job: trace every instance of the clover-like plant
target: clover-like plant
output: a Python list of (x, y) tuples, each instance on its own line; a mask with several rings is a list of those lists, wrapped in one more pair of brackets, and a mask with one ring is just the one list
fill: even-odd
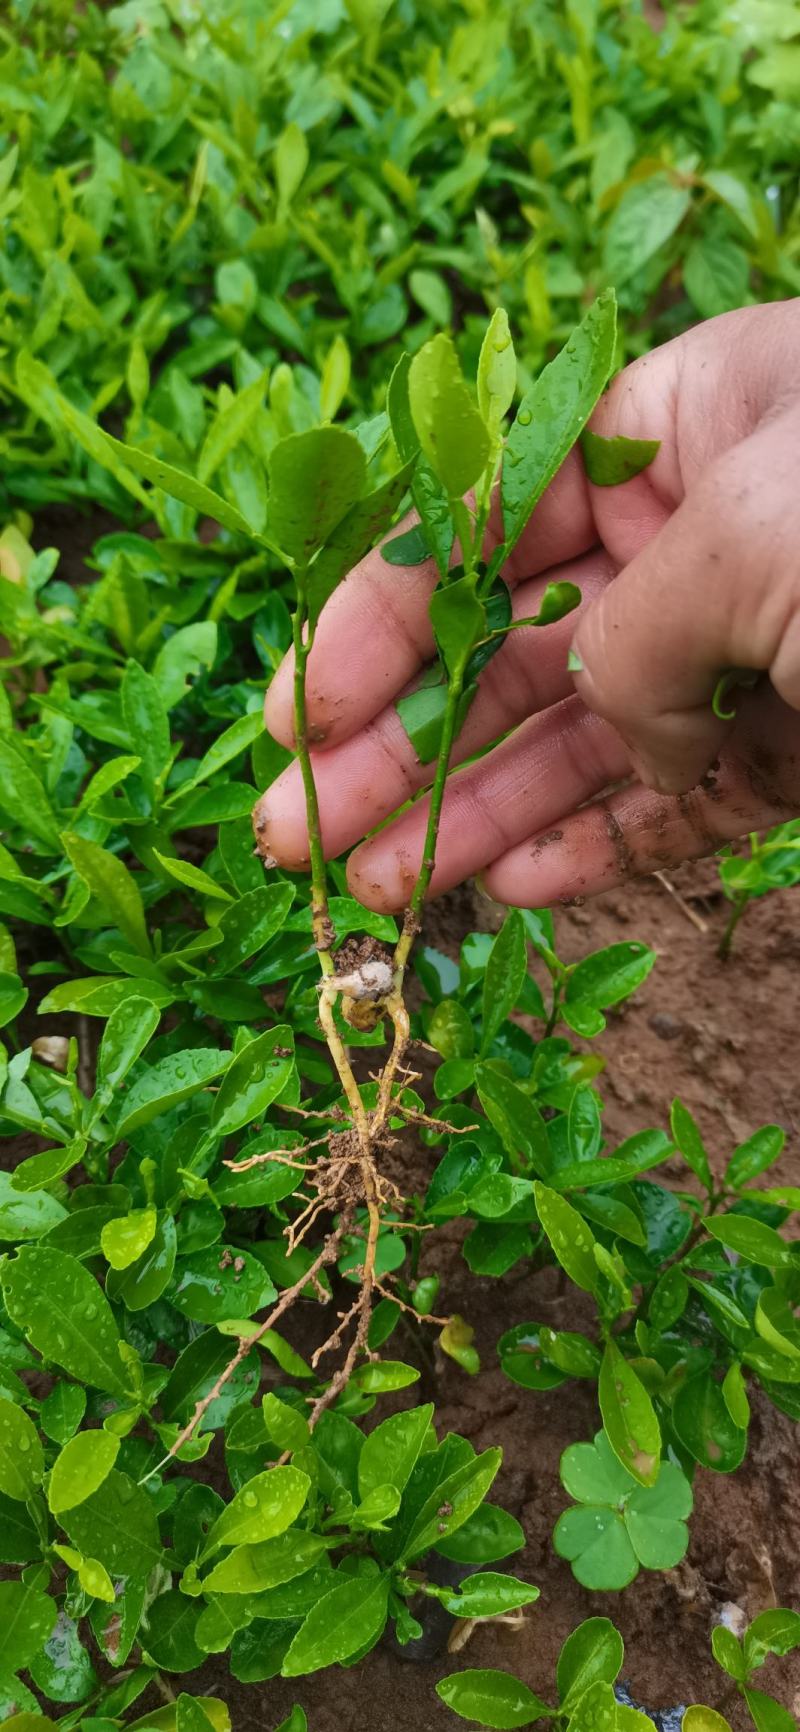
[(675, 1463), (663, 1461), (655, 1484), (645, 1487), (624, 1468), (611, 1447), (604, 1431), (599, 1432), (592, 1443), (571, 1444), (561, 1457), (560, 1474), (565, 1489), (576, 1503), (560, 1516), (553, 1535), (556, 1553), (570, 1561), (575, 1578), (585, 1587), (598, 1590), (622, 1589), (635, 1579), (640, 1567), (651, 1569), (671, 1569), (684, 1557), (688, 1543), (686, 1520), (692, 1510), (692, 1487)]

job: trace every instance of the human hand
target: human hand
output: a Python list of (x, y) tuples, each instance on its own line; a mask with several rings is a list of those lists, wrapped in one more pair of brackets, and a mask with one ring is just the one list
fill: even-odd
[[(800, 802), (800, 301), (724, 314), (630, 365), (617, 377), (591, 419), (594, 432), (662, 440), (654, 464), (626, 484), (605, 490), (588, 484), (579, 452), (573, 450), (539, 504), (504, 571), (517, 619), (534, 615), (547, 582), (569, 578), (583, 593), (582, 609), (551, 627), (515, 630), (481, 675), (480, 690), (456, 745), (454, 761), (464, 760), (504, 734), (502, 743), (452, 778), (446, 791), (431, 891), (434, 896), (478, 871), (488, 892), (501, 902), (534, 907), (612, 887), (632, 874), (671, 866), (798, 814)], [(323, 612), (309, 661), (307, 703), (324, 847), (330, 857), (350, 847), (428, 782), (431, 767), (419, 765), (393, 705), (434, 653), (427, 605), (436, 579), (432, 560), (412, 569), (388, 565), (376, 549), (342, 583)], [(399, 911), (408, 900), (422, 857), (428, 800), (422, 798), (350, 855), (350, 889), (370, 908)], [(258, 808), (260, 846), (291, 870), (309, 864), (305, 806), (298, 765), (291, 765), (264, 794)], [(268, 690), (264, 718), (275, 738), (292, 745), (291, 655)], [(754, 690), (735, 693), (736, 719), (726, 723), (713, 714), (711, 700), (720, 675), (729, 668), (758, 669), (768, 676)], [(583, 671), (567, 670), (571, 644)], [(603, 797), (603, 790), (628, 778), (626, 786)]]

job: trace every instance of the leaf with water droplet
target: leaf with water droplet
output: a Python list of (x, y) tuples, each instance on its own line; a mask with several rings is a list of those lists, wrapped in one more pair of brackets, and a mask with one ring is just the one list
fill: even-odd
[(511, 550), (523, 532), (536, 503), (574, 445), (609, 378), (614, 360), (616, 325), (616, 306), (613, 290), (604, 291), (559, 354), (544, 369), (523, 400), (508, 437), (502, 475), (501, 494), (506, 552)]
[(98, 1281), (74, 1256), (43, 1246), (22, 1246), (14, 1260), (5, 1259), (0, 1270), (3, 1292), (9, 1314), (46, 1360), (54, 1361), (77, 1380), (116, 1395), (129, 1395), (129, 1387), (118, 1349), (119, 1335), (112, 1312)]
[(101, 1231), (101, 1247), (104, 1255), (113, 1269), (120, 1271), (126, 1269), (140, 1257), (151, 1242), (156, 1232), (157, 1216), (155, 1208), (135, 1210), (106, 1224)]
[(305, 1504), (311, 1484), (308, 1475), (291, 1466), (284, 1466), (255, 1476), (220, 1514), (210, 1531), (204, 1555), (209, 1555), (223, 1545), (230, 1546), (255, 1543), (272, 1538), (288, 1529)]
[(4, 1397), (0, 1397), (0, 1490), (15, 1501), (24, 1502), (34, 1493), (42, 1478), (44, 1470), (44, 1454), (36, 1428), (28, 1415), (20, 1406)]
[(57, 1457), (50, 1475), (48, 1490), (48, 1504), (53, 1514), (59, 1514), (85, 1501), (103, 1482), (113, 1467), (120, 1447), (120, 1439), (103, 1429), (79, 1432), (66, 1443)]

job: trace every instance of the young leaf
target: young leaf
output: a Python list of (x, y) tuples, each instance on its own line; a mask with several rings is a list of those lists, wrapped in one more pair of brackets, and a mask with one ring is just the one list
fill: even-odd
[(207, 1537), (206, 1554), (210, 1554), (222, 1545), (235, 1546), (271, 1539), (287, 1530), (305, 1505), (310, 1487), (309, 1477), (291, 1465), (254, 1476), (220, 1514)]
[(560, 1704), (564, 1709), (574, 1706), (594, 1683), (601, 1681), (613, 1685), (623, 1664), (624, 1650), (621, 1636), (609, 1619), (595, 1616), (585, 1621), (575, 1629), (563, 1644), (557, 1664), (557, 1684)]
[(133, 996), (114, 1009), (109, 1016), (98, 1053), (96, 1072), (96, 1086), (99, 1093), (110, 1098), (114, 1091), (125, 1078), (158, 1026), (160, 1018), (159, 1010), (147, 1000)]
[(521, 402), (506, 443), (501, 490), (505, 546), (507, 555), (517, 543), (535, 506), (581, 432), (609, 378), (613, 364), (616, 333), (616, 306), (613, 290), (605, 290), (556, 358), (548, 364)]
[(374, 1643), (384, 1627), (387, 1615), (390, 1580), (386, 1574), (370, 1574), (344, 1578), (312, 1608), (290, 1645), (281, 1668), (284, 1677), (300, 1676), (349, 1659), (352, 1655)]
[(551, 1710), (523, 1682), (504, 1672), (488, 1669), (467, 1669), (445, 1677), (436, 1686), (437, 1693), (444, 1703), (463, 1718), (473, 1721), (484, 1727), (505, 1729), (529, 1726), (543, 1716), (550, 1716)]
[(42, 1246), (22, 1246), (13, 1260), (4, 1260), (0, 1273), (7, 1311), (44, 1358), (59, 1365), (77, 1380), (115, 1395), (129, 1394), (123, 1363), (119, 1353), (119, 1337), (112, 1311), (98, 1282), (80, 1262), (62, 1252)]
[(211, 1115), (211, 1127), (215, 1136), (225, 1136), (260, 1117), (286, 1086), (294, 1067), (294, 1036), (290, 1025), (282, 1024), (262, 1034), (241, 1049), (231, 1064), (215, 1099)]
[(674, 1141), (687, 1163), (707, 1191), (711, 1191), (713, 1182), (707, 1153), (698, 1127), (692, 1115), (679, 1099), (675, 1099), (672, 1104), (670, 1116), (670, 1127)]
[(486, 331), (479, 356), (477, 375), (478, 407), (484, 422), (492, 435), (498, 436), (504, 418), (512, 403), (516, 382), (517, 366), (507, 313), (503, 308), (497, 308), (493, 314)]
[(390, 1483), (400, 1492), (404, 1489), (429, 1433), (433, 1415), (433, 1405), (426, 1405), (392, 1416), (376, 1427), (367, 1438), (359, 1457), (358, 1474), (359, 1493), (362, 1499), (377, 1487)]
[(434, 473), (451, 498), (460, 498), (482, 475), (490, 454), (490, 438), (465, 383), (452, 339), (444, 334), (438, 334), (413, 357), (408, 374), (408, 391), (411, 414), (420, 445)]
[(548, 1186), (538, 1181), (534, 1181), (534, 1196), (539, 1219), (557, 1260), (577, 1286), (588, 1292), (596, 1292), (598, 1272), (593, 1252), (594, 1236), (583, 1218), (571, 1204)]
[(113, 1467), (120, 1447), (120, 1439), (103, 1429), (79, 1432), (64, 1445), (52, 1468), (48, 1486), (48, 1503), (52, 1512), (59, 1515), (85, 1501), (103, 1482)]
[(36, 1428), (27, 1413), (14, 1402), (0, 1395), (0, 1491), (16, 1502), (26, 1502), (34, 1493), (44, 1474), (44, 1455)]
[(268, 525), (270, 538), (293, 562), (300, 571), (304, 571), (313, 553), (327, 541), (331, 533), (362, 494), (366, 477), (366, 460), (362, 447), (354, 435), (338, 427), (329, 426), (291, 435), (274, 446), (269, 459), (270, 488)]
[(122, 860), (95, 842), (75, 834), (65, 833), (61, 839), (66, 853), (79, 877), (83, 879), (111, 925), (116, 926), (128, 940), (134, 951), (146, 957), (152, 955), (140, 891), (135, 879)]
[(483, 989), (481, 1051), (482, 1056), (487, 1055), (502, 1024), (516, 1004), (522, 990), (527, 971), (526, 937), (521, 915), (518, 910), (511, 910), (507, 915), (494, 941), (487, 961)]
[(644, 1386), (615, 1343), (609, 1339), (606, 1345), (599, 1377), (599, 1401), (605, 1429), (616, 1456), (642, 1486), (652, 1486), (660, 1475), (661, 1433), (652, 1402)]

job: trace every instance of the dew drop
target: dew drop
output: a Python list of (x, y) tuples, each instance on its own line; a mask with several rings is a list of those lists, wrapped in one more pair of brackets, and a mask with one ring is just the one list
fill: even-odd
[(525, 426), (531, 424), (532, 418), (532, 413), (530, 410), (522, 408), (516, 418), (520, 425)]
[(258, 1501), (256, 1493), (252, 1491), (245, 1491), (243, 1494), (243, 1504), (247, 1507), (253, 1509), (257, 1507)]

